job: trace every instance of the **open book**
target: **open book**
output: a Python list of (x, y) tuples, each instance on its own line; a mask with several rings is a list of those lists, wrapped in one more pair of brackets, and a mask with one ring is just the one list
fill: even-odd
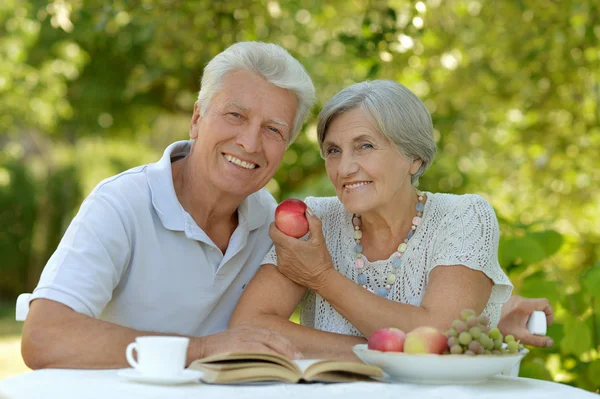
[(205, 383), (228, 384), (274, 381), (296, 383), (301, 381), (306, 382), (341, 382), (364, 381), (376, 381), (371, 377), (383, 377), (383, 371), (378, 367), (369, 365), (356, 361), (324, 360), (291, 360), (278, 354), (241, 352), (239, 353), (225, 353), (197, 360), (192, 363), (188, 368), (204, 372), (202, 379)]

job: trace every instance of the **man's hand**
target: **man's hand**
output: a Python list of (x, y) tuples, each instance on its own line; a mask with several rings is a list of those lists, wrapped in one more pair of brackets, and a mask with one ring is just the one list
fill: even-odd
[(218, 333), (204, 337), (204, 344), (202, 354), (202, 358), (221, 353), (230, 352), (267, 352), (280, 354), (292, 359), (298, 359), (303, 358), (301, 354), (290, 341), (276, 331), (254, 327), (247, 325), (243, 325)]
[(497, 326), (504, 335), (512, 334), (516, 340), (520, 340), (522, 344), (540, 347), (551, 347), (554, 343), (550, 337), (534, 335), (527, 330), (527, 322), (533, 311), (542, 311), (545, 313), (548, 327), (552, 324), (554, 315), (552, 308), (549, 302), (546, 298), (525, 298), (518, 296), (513, 296), (502, 306), (501, 318)]

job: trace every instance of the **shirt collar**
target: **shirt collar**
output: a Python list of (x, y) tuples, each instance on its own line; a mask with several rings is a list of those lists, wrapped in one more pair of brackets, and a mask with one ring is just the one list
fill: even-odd
[(167, 229), (177, 231), (185, 231), (185, 211), (179, 202), (174, 188), (171, 165), (172, 159), (186, 156), (190, 152), (191, 145), (190, 141), (185, 140), (173, 143), (166, 148), (161, 159), (157, 162), (148, 166), (147, 173), (148, 182), (152, 198), (152, 203), (163, 225)]
[[(173, 143), (166, 148), (161, 159), (155, 163), (148, 165), (147, 172), (148, 182), (152, 198), (152, 203), (163, 225), (167, 229), (177, 231), (186, 231), (186, 212), (179, 202), (174, 188), (171, 165), (172, 159), (186, 156), (190, 152), (192, 140), (184, 140)], [(266, 222), (268, 214), (267, 206), (260, 200), (261, 196), (259, 191), (248, 196), (238, 208), (238, 222), (240, 226), (246, 224), (249, 231), (259, 228)]]
[[(260, 190), (258, 193), (254, 193), (247, 197), (244, 201), (238, 208), (238, 220), (239, 224), (246, 223), (249, 231), (255, 230), (265, 224), (268, 214), (267, 206), (260, 199)], [(262, 191), (267, 189), (261, 189)]]

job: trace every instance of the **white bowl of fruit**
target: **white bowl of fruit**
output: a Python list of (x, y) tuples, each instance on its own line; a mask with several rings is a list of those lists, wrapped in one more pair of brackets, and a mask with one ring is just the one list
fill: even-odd
[(400, 330), (392, 328), (379, 329), (369, 337), (369, 344), (354, 345), (353, 351), (364, 363), (381, 367), (391, 380), (409, 383), (444, 384), (470, 384), (483, 382), (496, 375), (515, 366), (529, 351), (510, 335), (504, 337), (497, 328), (488, 328), (489, 321), (485, 315), (477, 317), (474, 311), (468, 309), (461, 312), (461, 318), (452, 322), (452, 328), (444, 333), (432, 327), (419, 327), (406, 334)]

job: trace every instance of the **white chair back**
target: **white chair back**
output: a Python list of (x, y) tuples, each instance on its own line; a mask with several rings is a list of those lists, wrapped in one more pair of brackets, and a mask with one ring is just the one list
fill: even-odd
[(23, 293), (18, 296), (16, 303), (16, 308), (15, 317), (17, 321), (25, 321), (26, 318), (29, 311), (29, 305), (31, 294), (27, 293)]

